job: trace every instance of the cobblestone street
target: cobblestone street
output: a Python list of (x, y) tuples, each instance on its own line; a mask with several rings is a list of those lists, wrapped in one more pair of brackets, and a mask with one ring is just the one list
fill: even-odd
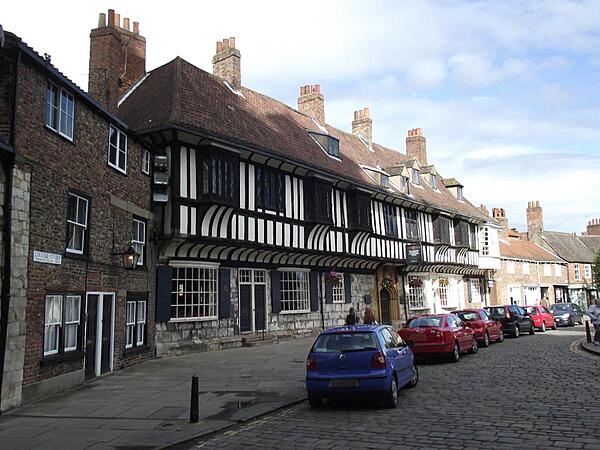
[(420, 364), (420, 384), (414, 389), (401, 391), (399, 408), (391, 410), (378, 406), (353, 402), (327, 403), (323, 410), (313, 410), (304, 402), (244, 424), (220, 434), (208, 437), (182, 448), (259, 448), (263, 449), (298, 448), (340, 449), (351, 448), (446, 448), (451, 449), (484, 448), (523, 449), (528, 448), (567, 448), (600, 449), (597, 418), (600, 401), (600, 358), (580, 351), (573, 343), (584, 336), (582, 326), (511, 339), (482, 349), (475, 355), (465, 355), (456, 365), (439, 361)]

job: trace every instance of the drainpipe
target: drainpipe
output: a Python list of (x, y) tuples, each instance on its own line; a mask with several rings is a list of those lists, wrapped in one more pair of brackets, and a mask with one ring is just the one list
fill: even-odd
[[(4, 266), (2, 288), (0, 295), (0, 398), (2, 398), (3, 377), (5, 364), (7, 338), (8, 316), (11, 294), (11, 255), (12, 201), (12, 194), (13, 180), (12, 176), (15, 160), (15, 154), (10, 154), (4, 158), (3, 165), (5, 173), (6, 184), (5, 197), (3, 209), (4, 220), (2, 232), (3, 238)], [(15, 93), (13, 99), (9, 144), (14, 151), (16, 114), (16, 109), (19, 79), (18, 70), (21, 60), (21, 53), (19, 49), (15, 66)]]
[(322, 330), (325, 330), (324, 311), (324, 305), (323, 298), (325, 293), (322, 289), (323, 283), (323, 272), (319, 272), (319, 292), (320, 308), (321, 322), (322, 326)]

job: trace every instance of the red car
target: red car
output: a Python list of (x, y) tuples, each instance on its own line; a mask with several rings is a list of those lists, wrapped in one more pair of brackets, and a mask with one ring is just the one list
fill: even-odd
[(458, 361), (462, 352), (477, 353), (478, 345), (473, 330), (469, 327), (455, 314), (434, 314), (420, 316), (411, 318), (403, 328), (399, 330), (399, 334), (411, 347), (414, 355), (418, 357), (441, 355), (446, 355), (454, 362)]
[(554, 316), (547, 308), (541, 305), (534, 305), (530, 306), (525, 306), (523, 307), (529, 315), (532, 320), (534, 324), (534, 327), (540, 329), (540, 331), (545, 332), (547, 328), (557, 329), (557, 327)]
[(504, 338), (501, 324), (499, 321), (491, 320), (484, 309), (479, 308), (477, 309), (466, 309), (454, 312), (473, 330), (476, 338), (482, 347), (488, 347), (490, 342), (503, 342)]

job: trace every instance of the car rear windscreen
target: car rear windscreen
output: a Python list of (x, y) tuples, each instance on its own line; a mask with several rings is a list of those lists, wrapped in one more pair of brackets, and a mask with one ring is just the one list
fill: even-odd
[(479, 315), (475, 312), (459, 312), (457, 313), (462, 320), (467, 321), (473, 321), (480, 320)]
[(440, 327), (443, 321), (443, 317), (437, 317), (415, 317), (408, 321), (407, 327), (413, 328), (428, 327)]
[(492, 315), (496, 317), (502, 317), (500, 318), (506, 317), (505, 307), (490, 307), (488, 310), (490, 315)]
[(312, 352), (344, 352), (353, 351), (374, 350), (378, 349), (376, 338), (373, 332), (351, 332), (347, 333), (341, 333), (323, 334), (318, 337), (312, 349)]

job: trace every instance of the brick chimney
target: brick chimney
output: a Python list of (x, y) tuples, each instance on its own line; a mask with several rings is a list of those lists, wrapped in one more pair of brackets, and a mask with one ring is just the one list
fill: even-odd
[(527, 231), (529, 239), (534, 235), (543, 235), (543, 218), (542, 209), (538, 201), (532, 201), (528, 202), (528, 206), (526, 210), (527, 222)]
[(427, 166), (426, 140), (423, 134), (422, 128), (415, 128), (408, 131), (408, 135), (406, 139), (406, 152), (407, 156), (413, 159), (417, 160), (420, 166)]
[(508, 237), (509, 232), (508, 223), (508, 219), (503, 208), (492, 208), (492, 217), (498, 221), (500, 225), (500, 238), (506, 240)]
[(325, 125), (324, 98), (320, 91), (320, 85), (305, 85), (300, 87), (300, 95), (298, 98), (298, 109), (300, 112), (312, 117), (321, 125)]
[(593, 235), (597, 236), (600, 235), (600, 219), (593, 219), (588, 222), (587, 227), (587, 235)]
[(90, 34), (90, 50), (88, 92), (92, 97), (113, 113), (117, 111), (117, 103), (126, 91), (145, 74), (146, 41), (144, 37), (139, 34), (139, 22), (133, 22), (133, 30), (130, 29), (130, 21), (125, 17), (121, 26), (120, 15), (110, 8), (107, 17), (105, 13), (99, 13), (98, 28), (92, 30)]
[(362, 110), (354, 111), (354, 119), (352, 122), (352, 134), (358, 136), (362, 137), (369, 150), (372, 150), (372, 120), (370, 117), (370, 113), (369, 108), (363, 108)]
[(212, 61), (213, 65), (213, 74), (223, 79), (232, 87), (238, 91), (241, 87), (241, 54), (235, 47), (235, 37), (231, 37), (228, 39), (224, 39), (220, 42), (216, 42), (216, 53), (213, 57)]

